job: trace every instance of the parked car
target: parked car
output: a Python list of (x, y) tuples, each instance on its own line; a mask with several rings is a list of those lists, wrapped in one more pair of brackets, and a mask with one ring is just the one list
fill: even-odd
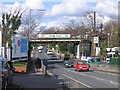
[(64, 67), (73, 67), (74, 65), (73, 61), (71, 60), (66, 60), (62, 63), (66, 66)]
[(39, 49), (38, 52), (41, 53), (42, 53), (42, 49)]
[(52, 50), (48, 50), (47, 53), (48, 55), (52, 55), (53, 53), (53, 51)]
[(90, 59), (91, 62), (96, 63), (101, 63), (101, 58), (94, 58)]
[(65, 54), (64, 59), (65, 60), (69, 60), (70, 59), (70, 55)]
[(77, 61), (75, 65), (74, 64), (75, 70), (76, 71), (85, 70), (89, 71), (89, 65), (84, 61)]
[(51, 60), (57, 60), (59, 58), (54, 55), (52, 55), (51, 58)]
[(2, 90), (6, 90), (8, 86), (12, 84), (12, 80), (15, 68), (13, 66), (12, 62), (7, 60), (8, 59), (0, 57), (0, 76), (2, 79)]

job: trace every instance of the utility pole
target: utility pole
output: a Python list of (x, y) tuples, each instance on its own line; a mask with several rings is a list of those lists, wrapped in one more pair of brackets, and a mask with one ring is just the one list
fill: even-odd
[(92, 48), (93, 46), (92, 52), (93, 57), (94, 56), (96, 51), (96, 44), (94, 43), (94, 39), (96, 32), (96, 12), (94, 10), (93, 20), (94, 18), (93, 23), (93, 41)]
[(93, 30), (95, 36), (96, 28), (96, 12), (94, 12), (94, 23)]
[[(120, 0), (118, 3), (118, 38), (120, 38)], [(120, 47), (120, 39), (118, 39), (118, 47)]]

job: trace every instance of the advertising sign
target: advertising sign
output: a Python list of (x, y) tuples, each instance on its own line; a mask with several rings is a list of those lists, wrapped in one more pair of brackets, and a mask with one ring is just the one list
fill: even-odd
[(27, 57), (28, 55), (28, 39), (26, 38), (17, 37), (13, 37), (12, 42), (12, 58), (15, 59), (16, 57), (16, 59), (24, 57)]
[(41, 38), (70, 38), (70, 34), (39, 34), (38, 37)]
[(93, 41), (94, 39), (94, 43), (99, 43), (99, 38), (98, 37), (94, 37)]

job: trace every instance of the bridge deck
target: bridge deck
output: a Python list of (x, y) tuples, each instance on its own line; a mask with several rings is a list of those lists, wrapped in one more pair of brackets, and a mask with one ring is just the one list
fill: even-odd
[(68, 39), (64, 38), (53, 38), (55, 39), (51, 38), (46, 38), (48, 39), (43, 38), (41, 39), (31, 39), (30, 42), (33, 43), (45, 43), (58, 42), (78, 42), (76, 43), (81, 42), (81, 39), (75, 39), (71, 38), (73, 39), (69, 38), (70, 39), (66, 38)]

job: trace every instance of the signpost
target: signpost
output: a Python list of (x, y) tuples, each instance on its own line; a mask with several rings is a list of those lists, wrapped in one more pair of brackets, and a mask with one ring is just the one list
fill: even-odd
[(13, 37), (12, 40), (12, 60), (14, 61), (15, 60), (16, 61), (27, 60), (28, 56), (28, 39), (26, 38), (17, 37)]
[(41, 38), (70, 38), (70, 34), (39, 34), (38, 37)]

